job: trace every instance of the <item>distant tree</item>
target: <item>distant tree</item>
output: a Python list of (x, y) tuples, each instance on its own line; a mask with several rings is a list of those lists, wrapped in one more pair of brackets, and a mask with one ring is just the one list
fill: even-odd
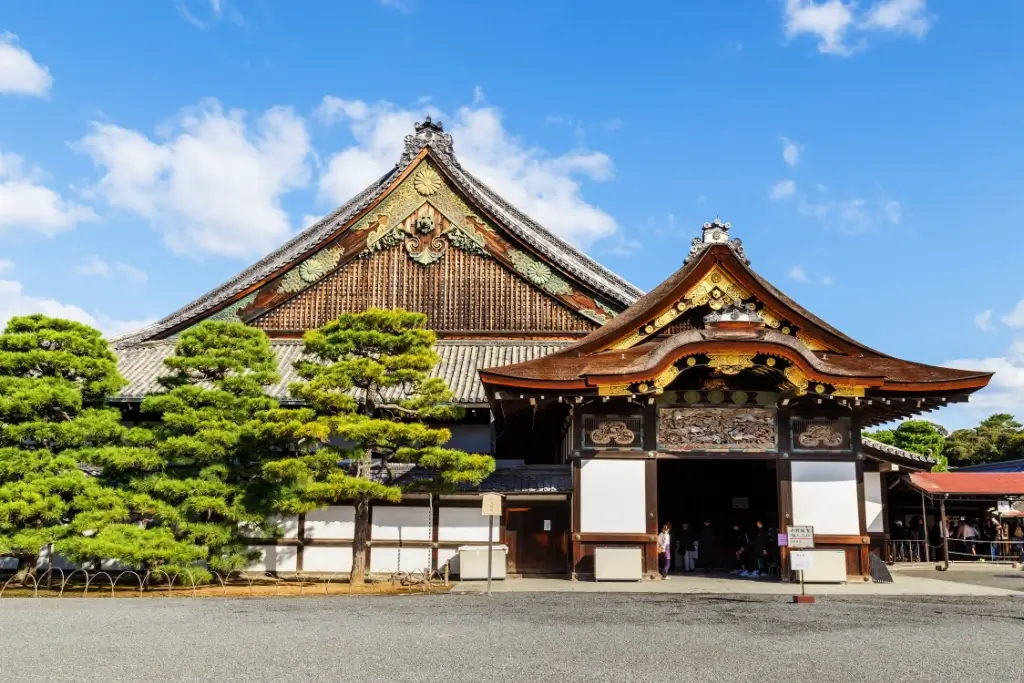
[(432, 349), (437, 337), (425, 327), (427, 317), (418, 313), (373, 309), (359, 314), (347, 314), (305, 335), (304, 360), (295, 364), (303, 381), (290, 386), (291, 395), (309, 406), (300, 410), (280, 409), (262, 416), (265, 433), (276, 438), (296, 437), (296, 453), (267, 463), (263, 471), (273, 485), (275, 510), (293, 514), (347, 501), (356, 507), (351, 582), (358, 584), (365, 580), (365, 555), (370, 536), (370, 506), (373, 501), (399, 502), (404, 491), (390, 478), (390, 463), (414, 463), (436, 473), (435, 488), (452, 488), (462, 484), (476, 485), (494, 470), (493, 458), (442, 447), (452, 437), (448, 429), (431, 427), (423, 422), (457, 418), (462, 412), (452, 404), (452, 394), (442, 379), (427, 377), (440, 358)]
[(18, 574), (24, 583), (34, 577), (42, 548), (53, 543), (55, 551), (74, 559), (118, 558), (128, 553), (123, 545), (106, 544), (101, 553), (91, 539), (110, 536), (119, 527), (133, 525), (147, 500), (116, 488), (82, 468), (112, 460), (140, 462), (147, 460), (146, 434), (124, 428), (119, 411), (106, 407), (106, 399), (126, 383), (117, 371), (116, 358), (97, 330), (76, 322), (34, 315), (10, 319), (0, 339), (0, 555), (18, 558)]
[(279, 381), (275, 357), (264, 331), (238, 323), (206, 321), (182, 333), (173, 355), (164, 360), (168, 373), (159, 380), (166, 392), (146, 397), (141, 407), (143, 413), (159, 420), (153, 427), (156, 439), (152, 447), (159, 467), (131, 479), (130, 489), (158, 501), (151, 524), (164, 530), (163, 543), (174, 539), (201, 548), (200, 557), (212, 570), (227, 572), (246, 568), (252, 559), (245, 536), (247, 529), (262, 526), (263, 512), (259, 506), (262, 464), (274, 442), (258, 438), (255, 415), (278, 407), (278, 402), (265, 394), (265, 387)]
[(944, 452), (945, 443), (948, 432), (942, 426), (932, 422), (923, 420), (910, 420), (901, 423), (895, 430), (881, 430), (877, 432), (865, 432), (865, 436), (890, 445), (915, 453), (935, 458), (937, 462), (933, 469), (939, 471), (947, 469), (947, 462)]
[(956, 465), (966, 465), (1024, 458), (1024, 425), (1016, 421), (1012, 415), (1004, 413), (992, 415), (981, 422), (978, 427), (956, 430), (946, 440), (944, 452), (950, 463)]

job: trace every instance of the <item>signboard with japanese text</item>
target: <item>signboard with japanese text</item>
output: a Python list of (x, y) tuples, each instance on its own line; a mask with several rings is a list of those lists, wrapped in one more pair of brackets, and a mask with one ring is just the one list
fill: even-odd
[(788, 547), (796, 549), (810, 548), (814, 548), (814, 534), (812, 526), (787, 526), (787, 539)]

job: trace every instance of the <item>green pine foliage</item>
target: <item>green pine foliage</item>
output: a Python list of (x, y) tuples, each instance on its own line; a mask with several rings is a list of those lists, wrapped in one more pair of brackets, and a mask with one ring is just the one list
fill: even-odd
[(440, 359), (432, 349), (437, 337), (426, 328), (426, 316), (406, 311), (372, 309), (362, 313), (346, 314), (317, 330), (307, 332), (304, 339), (304, 360), (295, 363), (297, 372), (305, 381), (289, 386), (292, 396), (305, 402), (306, 407), (296, 410), (279, 409), (262, 415), (264, 436), (295, 438), (296, 452), (267, 462), (262, 469), (274, 492), (270, 506), (282, 513), (298, 513), (341, 502), (352, 502), (356, 511), (351, 579), (355, 583), (363, 582), (370, 525), (369, 511), (372, 501), (399, 502), (404, 491), (389, 475), (392, 463), (413, 463), (433, 471), (436, 479), (424, 485), (448, 491), (460, 485), (477, 485), (494, 470), (493, 458), (443, 447), (451, 437), (451, 431), (424, 423), (458, 418), (461, 412), (452, 402), (453, 395), (443, 380), (427, 376)]
[(287, 452), (287, 442), (259, 437), (255, 415), (278, 408), (278, 401), (265, 395), (265, 387), (279, 381), (275, 359), (265, 332), (240, 323), (207, 321), (183, 332), (173, 355), (164, 361), (169, 373), (160, 380), (166, 391), (144, 399), (141, 412), (155, 419), (153, 451), (157, 465), (151, 472), (131, 478), (130, 489), (157, 502), (153, 524), (165, 534), (163, 542), (171, 538), (195, 546), (211, 571), (228, 572), (244, 569), (254, 559), (247, 547), (245, 532), (262, 531), (263, 512), (260, 506), (265, 482), (259, 477), (263, 460), (281, 451)]
[[(148, 443), (152, 435), (124, 427), (118, 410), (106, 407), (106, 398), (126, 384), (117, 371), (116, 359), (98, 331), (80, 323), (37, 315), (12, 318), (0, 338), (0, 556), (16, 556), (23, 582), (34, 575), (42, 547), (52, 543), (56, 552), (76, 561), (128, 557), (134, 545), (107, 543), (100, 549), (94, 540), (108, 536), (112, 528), (136, 526), (150, 501), (120, 489), (101, 477), (86, 472), (83, 466), (100, 467), (108, 463), (152, 464)], [(182, 547), (161, 550), (163, 558), (181, 557)], [(141, 527), (136, 536), (146, 536)]]

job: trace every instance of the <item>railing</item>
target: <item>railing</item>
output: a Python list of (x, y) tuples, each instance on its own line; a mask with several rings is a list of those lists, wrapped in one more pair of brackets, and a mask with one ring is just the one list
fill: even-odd
[(885, 541), (883, 560), (888, 564), (913, 563), (921, 563), (928, 562), (935, 558), (925, 541), (921, 540), (889, 540)]
[(1003, 563), (1013, 563), (1020, 562), (1024, 553), (1024, 540), (998, 540), (962, 539), (950, 538), (948, 541), (950, 562), (962, 562), (983, 561)]

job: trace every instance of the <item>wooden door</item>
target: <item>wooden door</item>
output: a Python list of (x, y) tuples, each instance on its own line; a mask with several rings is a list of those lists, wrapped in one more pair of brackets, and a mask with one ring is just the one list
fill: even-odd
[(506, 514), (506, 541), (509, 546), (509, 572), (522, 574), (565, 574), (567, 570), (569, 530), (569, 511), (566, 505), (537, 506), (508, 508)]

